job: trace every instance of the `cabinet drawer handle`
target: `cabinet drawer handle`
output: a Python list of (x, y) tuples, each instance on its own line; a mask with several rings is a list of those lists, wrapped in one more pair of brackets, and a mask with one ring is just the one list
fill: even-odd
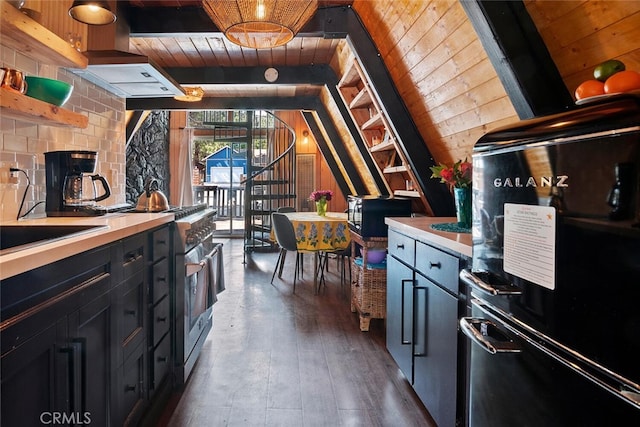
[(397, 244), (396, 247), (398, 249), (404, 249), (404, 244)]
[(127, 315), (135, 316), (136, 314), (136, 310), (124, 310), (124, 314)]
[(167, 321), (167, 317), (166, 316), (164, 317), (157, 317), (157, 322), (165, 322)]
[(439, 262), (435, 262), (437, 263), (430, 262), (430, 268), (439, 268), (437, 269), (441, 268), (441, 263)]
[(158, 277), (155, 279), (159, 282), (166, 282), (166, 278), (164, 277)]
[(140, 256), (141, 255), (137, 252), (128, 252), (124, 257), (124, 261), (125, 265), (126, 263), (135, 262)]
[(168, 357), (164, 356), (158, 356), (157, 359), (158, 362), (160, 362), (164, 363), (168, 361)]
[(137, 391), (136, 390), (136, 385), (126, 385), (125, 388), (125, 392)]

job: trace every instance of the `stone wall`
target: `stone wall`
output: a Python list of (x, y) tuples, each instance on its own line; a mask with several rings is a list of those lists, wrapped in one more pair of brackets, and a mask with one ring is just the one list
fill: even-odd
[(139, 197), (143, 193), (146, 182), (152, 178), (156, 178), (160, 189), (169, 199), (169, 180), (170, 176), (169, 161), (169, 113), (165, 111), (153, 111), (147, 118), (132, 138), (126, 149), (126, 202), (135, 204)]

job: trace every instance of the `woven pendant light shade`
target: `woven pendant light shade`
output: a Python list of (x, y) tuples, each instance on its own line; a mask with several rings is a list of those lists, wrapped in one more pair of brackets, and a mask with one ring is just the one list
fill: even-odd
[(240, 46), (258, 49), (274, 48), (288, 43), (316, 12), (317, 8), (317, 0), (203, 0), (203, 5), (206, 12), (219, 29), (223, 31), (226, 37), (232, 42)]

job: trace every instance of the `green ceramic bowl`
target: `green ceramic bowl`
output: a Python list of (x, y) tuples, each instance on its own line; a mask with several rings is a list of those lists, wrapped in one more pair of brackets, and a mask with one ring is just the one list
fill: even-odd
[(58, 80), (34, 76), (26, 76), (27, 88), (26, 95), (54, 105), (61, 106), (67, 102), (73, 90), (73, 86), (71, 84)]

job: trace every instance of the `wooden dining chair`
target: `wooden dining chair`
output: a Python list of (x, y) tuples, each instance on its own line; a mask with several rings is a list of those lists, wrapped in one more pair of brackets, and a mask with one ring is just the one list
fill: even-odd
[(271, 284), (277, 271), (279, 279), (281, 278), (285, 260), (288, 251), (296, 253), (296, 257), (293, 286), (293, 292), (295, 293), (296, 280), (303, 274), (302, 252), (297, 249), (295, 231), (293, 225), (287, 216), (282, 213), (272, 212), (272, 225), (277, 244), (280, 248), (280, 252), (272, 275)]

